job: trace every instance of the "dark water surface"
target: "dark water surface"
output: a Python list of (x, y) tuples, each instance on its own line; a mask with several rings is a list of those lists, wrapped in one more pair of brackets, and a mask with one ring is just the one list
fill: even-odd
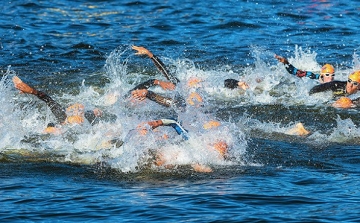
[[(212, 1), (51, 1), (2, 1), (0, 16), (0, 69), (1, 73), (0, 158), (0, 190), (2, 209), (0, 216), (1, 222), (68, 222), (120, 222), (124, 221), (201, 222), (356, 222), (360, 220), (359, 178), (360, 156), (359, 150), (360, 122), (357, 109), (341, 110), (328, 106), (333, 99), (327, 95), (309, 96), (307, 92), (316, 82), (292, 77), (273, 57), (275, 53), (288, 57), (296, 67), (317, 72), (324, 63), (332, 63), (337, 71), (336, 79), (344, 80), (353, 69), (360, 69), (359, 50), (360, 7), (358, 1)], [(184, 125), (199, 122), (205, 117), (213, 116), (225, 122), (225, 128), (211, 136), (201, 136), (184, 145), (176, 138), (162, 147), (184, 154), (171, 169), (153, 167), (146, 161), (145, 148), (155, 148), (151, 137), (143, 141), (128, 133), (137, 123), (167, 114), (167, 110), (149, 102), (129, 110), (121, 101), (105, 108), (119, 117), (113, 126), (102, 125), (85, 129), (72, 128), (66, 136), (49, 137), (41, 136), (42, 130), (53, 117), (50, 111), (34, 97), (18, 94), (11, 82), (11, 77), (17, 75), (28, 83), (51, 94), (55, 99), (64, 104), (80, 100), (87, 105), (104, 107), (107, 101), (100, 96), (113, 92), (122, 94), (148, 76), (163, 78), (149, 60), (134, 55), (130, 45), (145, 46), (162, 59), (183, 83), (193, 75), (207, 79), (204, 94), (209, 102), (200, 113), (184, 113)], [(204, 154), (205, 142), (215, 136), (224, 137), (232, 143), (233, 161), (219, 162), (209, 154)], [(97, 145), (110, 129), (128, 140), (123, 149), (98, 149)], [(250, 83), (250, 91), (245, 93), (225, 91), (221, 85), (226, 78), (242, 79)], [(312, 132), (306, 137), (284, 135), (287, 128), (300, 121)], [(201, 160), (213, 167), (211, 173), (196, 173), (189, 164)], [(255, 83), (256, 78), (263, 79), (262, 83)]]

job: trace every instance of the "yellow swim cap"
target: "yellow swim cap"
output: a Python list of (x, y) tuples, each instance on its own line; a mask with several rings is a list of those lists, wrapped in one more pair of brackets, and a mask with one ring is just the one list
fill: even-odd
[(356, 81), (356, 82), (360, 83), (360, 70), (356, 70), (358, 71), (354, 71), (354, 72), (350, 74), (348, 78), (352, 80), (352, 81)]
[(335, 70), (333, 66), (329, 64), (325, 64), (321, 69), (321, 70), (320, 74), (325, 74), (327, 73), (332, 74), (336, 71)]

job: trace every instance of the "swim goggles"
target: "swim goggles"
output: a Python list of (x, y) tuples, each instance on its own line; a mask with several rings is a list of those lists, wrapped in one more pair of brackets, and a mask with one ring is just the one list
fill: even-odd
[(358, 82), (354, 81), (352, 81), (349, 77), (348, 82), (348, 83), (352, 83), (354, 86), (358, 86), (360, 84)]

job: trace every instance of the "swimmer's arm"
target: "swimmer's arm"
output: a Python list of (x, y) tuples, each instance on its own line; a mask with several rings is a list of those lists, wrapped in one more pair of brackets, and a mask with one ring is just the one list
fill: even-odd
[(153, 62), (159, 71), (170, 81), (175, 85), (180, 81), (175, 77), (171, 75), (162, 61), (150, 51), (144, 47), (132, 46), (132, 49), (136, 50), (138, 52), (135, 54), (140, 55), (147, 55)]
[(291, 74), (301, 78), (302, 77), (307, 77), (311, 79), (319, 79), (320, 74), (315, 74), (309, 71), (304, 71), (296, 68), (291, 64), (289, 62), (286, 58), (276, 55), (275, 54), (275, 58), (280, 62), (284, 64), (287, 71)]
[(172, 98), (164, 97), (151, 91), (148, 91), (146, 95), (147, 98), (159, 104), (164, 106), (169, 107), (173, 104), (173, 102)]
[(34, 95), (35, 95), (41, 100), (45, 102), (58, 121), (58, 123), (64, 123), (67, 117), (65, 110), (60, 104), (55, 101), (49, 96), (45, 93), (41, 91), (37, 91), (37, 89), (35, 93), (34, 91)]
[(310, 91), (309, 93), (310, 95), (316, 93), (328, 91), (332, 91), (335, 95), (340, 95), (344, 94), (344, 90), (346, 85), (346, 81), (334, 81), (326, 83), (325, 83), (318, 85), (314, 86)]
[(166, 78), (167, 79), (175, 85), (180, 82), (176, 77), (172, 76), (168, 70), (167, 69), (163, 62), (156, 56), (152, 54), (153, 56), (149, 58), (153, 61), (153, 62), (157, 68)]
[(301, 78), (302, 77), (307, 77), (311, 79), (319, 79), (320, 74), (315, 74), (309, 71), (304, 71), (296, 68), (291, 64), (290, 63), (285, 65), (286, 70), (291, 74)]
[(161, 87), (162, 89), (167, 90), (173, 90), (175, 89), (175, 85), (171, 82), (163, 81), (156, 79), (151, 79), (138, 85), (130, 91), (130, 92), (134, 90), (145, 89), (149, 89), (149, 88), (157, 85)]
[(159, 81), (155, 79), (151, 79), (149, 80), (144, 82), (138, 85), (130, 91), (142, 89), (147, 89), (151, 87), (156, 85), (158, 82)]

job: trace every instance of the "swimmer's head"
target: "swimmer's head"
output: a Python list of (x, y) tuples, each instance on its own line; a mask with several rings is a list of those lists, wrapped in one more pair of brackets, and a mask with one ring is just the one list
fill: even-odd
[(201, 78), (196, 77), (192, 77), (188, 80), (187, 85), (187, 87), (190, 88), (199, 87), (199, 83), (203, 81)]
[(45, 130), (44, 131), (45, 134), (56, 134), (54, 135), (59, 134), (61, 133), (61, 129), (56, 127), (54, 123), (48, 123), (48, 124)]
[(228, 150), (228, 144), (226, 142), (222, 141), (216, 141), (218, 142), (214, 143), (213, 148), (217, 151), (218, 151), (221, 156), (224, 157), (225, 157), (226, 154)]
[(358, 71), (354, 71), (354, 72), (350, 74), (348, 78), (352, 80), (352, 81), (356, 81), (356, 82), (360, 83), (360, 70), (356, 70)]
[(355, 71), (349, 75), (346, 87), (346, 90), (347, 94), (353, 94), (357, 92), (359, 90), (360, 86), (360, 70), (356, 70), (358, 71)]
[(68, 116), (79, 115), (83, 115), (84, 113), (84, 105), (83, 105), (79, 103), (76, 103), (70, 106), (66, 109), (66, 113)]
[(203, 98), (196, 92), (191, 92), (188, 98), (187, 99), (187, 103), (192, 106), (199, 107), (201, 107), (203, 103)]
[(76, 103), (70, 106), (66, 109), (66, 114), (67, 116), (66, 123), (73, 124), (80, 124), (84, 122), (84, 105), (83, 105), (79, 103)]
[(330, 82), (334, 80), (335, 72), (334, 74), (335, 70), (333, 66), (329, 64), (325, 64), (321, 69), (320, 76), (320, 80), (323, 84), (324, 83)]
[(333, 107), (340, 108), (349, 108), (354, 107), (354, 105), (351, 99), (347, 97), (342, 97), (340, 98), (332, 104)]
[(215, 128), (221, 125), (221, 123), (217, 121), (213, 120), (206, 122), (203, 126), (203, 128), (207, 130), (208, 129)]

